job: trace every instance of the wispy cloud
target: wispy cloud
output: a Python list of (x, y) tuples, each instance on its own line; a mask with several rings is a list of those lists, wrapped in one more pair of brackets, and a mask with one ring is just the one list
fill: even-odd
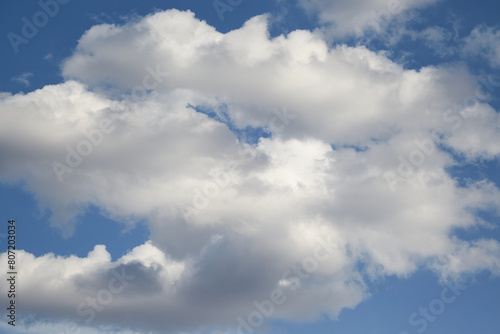
[(33, 73), (27, 72), (26, 72), (11, 78), (11, 81), (19, 83), (24, 85), (27, 87), (31, 86), (29, 85), (31, 84), (29, 79), (33, 76)]

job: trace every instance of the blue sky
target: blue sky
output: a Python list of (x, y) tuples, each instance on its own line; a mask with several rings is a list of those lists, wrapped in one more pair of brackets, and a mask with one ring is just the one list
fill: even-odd
[[(500, 160), (500, 43), (499, 4), (489, 1), (339, 1), (333, 0), (255, 1), (42, 1), (1, 1), (0, 134), (0, 206), (5, 225), (0, 243), (6, 248), (7, 219), (17, 218), (20, 305), (16, 327), (8, 326), (4, 312), (0, 333), (328, 333), (497, 333), (500, 326), (500, 179), (498, 175)], [(118, 272), (132, 273), (133, 279), (115, 292), (110, 284)], [(44, 19), (29, 37), (25, 26)], [(285, 295), (283, 303), (271, 299), (274, 290)], [(259, 302), (272, 307), (272, 311), (258, 309)], [(95, 296), (98, 304), (93, 308), (88, 301)], [(427, 320), (422, 308), (432, 309)], [(455, 295), (450, 286), (462, 286)], [(304, 278), (292, 270), (306, 271)], [(0, 303), (9, 303), (2, 292)]]

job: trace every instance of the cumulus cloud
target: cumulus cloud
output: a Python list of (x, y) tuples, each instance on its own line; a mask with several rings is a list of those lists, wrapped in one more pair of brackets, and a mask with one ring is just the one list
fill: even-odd
[[(300, 29), (271, 39), (265, 15), (254, 17), (239, 29), (223, 34), (188, 12), (168, 10), (122, 26), (104, 24), (93, 27), (82, 36), (75, 51), (63, 64), (65, 82), (28, 93), (0, 95), (0, 157), (0, 174), (2, 182), (21, 183), (52, 213), (52, 223), (70, 233), (72, 225), (87, 206), (96, 205), (109, 217), (132, 224), (144, 218), (149, 224), (151, 240), (113, 262), (103, 246), (98, 246), (85, 258), (19, 253), (25, 269), (22, 302), (26, 311), (60, 319), (87, 320), (91, 309), (80, 305), (109, 287), (117, 272), (135, 276), (90, 322), (97, 327), (119, 324), (132, 330), (160, 328), (173, 331), (234, 329), (256, 309), (254, 301), (270, 300), (272, 291), (282, 290), (287, 300), (273, 309), (271, 319), (313, 319), (324, 312), (335, 319), (342, 309), (354, 307), (370, 295), (365, 281), (395, 275), (406, 277), (420, 268), (430, 268), (443, 277), (484, 270), (499, 274), (500, 247), (498, 241), (485, 239), (468, 242), (455, 238), (454, 231), (478, 225), (477, 210), (499, 211), (500, 192), (488, 179), (461, 186), (445, 170), (456, 163), (450, 150), (473, 159), (496, 159), (500, 152), (497, 112), (477, 97), (472, 105), (463, 101), (476, 91), (477, 81), (461, 66), (432, 67), (408, 71), (385, 56), (362, 47), (330, 46), (314, 33)], [(247, 130), (271, 134), (249, 144), (239, 135)]]

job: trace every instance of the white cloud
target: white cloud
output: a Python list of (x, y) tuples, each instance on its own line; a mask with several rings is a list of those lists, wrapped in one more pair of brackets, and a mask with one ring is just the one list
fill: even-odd
[[(286, 302), (275, 309), (272, 318), (312, 319), (324, 312), (335, 318), (343, 308), (355, 307), (370, 294), (363, 280), (394, 275), (404, 277), (425, 266), (443, 276), (487, 269), (498, 275), (499, 243), (493, 240), (466, 242), (453, 237), (454, 230), (477, 225), (475, 210), (498, 210), (500, 192), (487, 180), (460, 187), (444, 170), (454, 163), (452, 156), (437, 148), (392, 192), (384, 176), (398, 168), (400, 156), (410, 160), (414, 151), (440, 127), (439, 143), (473, 159), (499, 157), (498, 119), (493, 109), (479, 99), (460, 124), (446, 121), (451, 116), (460, 117), (452, 108), (475, 92), (477, 81), (462, 67), (430, 67), (408, 71), (381, 54), (362, 47), (333, 46), (309, 31), (297, 31), (270, 39), (264, 15), (252, 18), (241, 29), (221, 34), (189, 12), (172, 11), (160, 12), (124, 26), (99, 25), (90, 29), (80, 40), (75, 52), (62, 66), (67, 81), (26, 94), (2, 94), (0, 102), (0, 154), (0, 178), (5, 182), (23, 182), (41, 205), (51, 210), (53, 223), (70, 231), (73, 218), (89, 205), (96, 205), (112, 218), (132, 223), (139, 218), (148, 221), (152, 240), (114, 262), (100, 245), (87, 258), (39, 256), (19, 252), (26, 270), (23, 303), (27, 311), (74, 320), (77, 305), (107, 286), (113, 270), (130, 269), (137, 278), (96, 316), (95, 325), (123, 324), (148, 329), (196, 330), (202, 328), (235, 328), (238, 316), (247, 317), (255, 308), (252, 301), (268, 299), (274, 288), (287, 287)], [(58, 182), (51, 162), (65, 163), (67, 146), (74, 149), (107, 118), (115, 129), (102, 135), (102, 141)], [(295, 274), (282, 275), (315, 253), (319, 238), (331, 240), (331, 253), (301, 283), (300, 289), (290, 291)], [(264, 127), (273, 134), (253, 146), (240, 142), (229, 126), (189, 107), (202, 105), (228, 117), (236, 128)], [(152, 69), (167, 75), (141, 99), (133, 99), (134, 87), (147, 85)], [(283, 120), (272, 110), (285, 107), (290, 116)], [(367, 264), (363, 272), (354, 265), (358, 260)]]

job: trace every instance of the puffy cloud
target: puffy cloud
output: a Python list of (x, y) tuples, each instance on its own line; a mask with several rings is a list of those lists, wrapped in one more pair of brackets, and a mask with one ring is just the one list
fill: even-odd
[[(253, 302), (267, 300), (276, 289), (283, 291), (287, 301), (275, 305), (269, 317), (287, 319), (312, 319), (324, 312), (335, 318), (343, 308), (354, 307), (370, 295), (364, 281), (391, 275), (406, 276), (425, 266), (443, 276), (487, 269), (498, 274), (499, 243), (494, 240), (460, 241), (453, 231), (477, 225), (476, 210), (498, 210), (500, 195), (498, 189), (486, 180), (461, 187), (445, 170), (455, 162), (444, 146), (473, 159), (498, 157), (498, 120), (495, 111), (481, 99), (470, 105), (463, 100), (475, 92), (477, 82), (464, 68), (448, 66), (406, 70), (383, 55), (362, 47), (330, 46), (316, 34), (301, 30), (271, 39), (264, 15), (253, 18), (242, 27), (223, 35), (190, 13), (172, 10), (159, 12), (123, 26), (101, 25), (91, 28), (80, 40), (75, 53), (62, 65), (66, 82), (25, 94), (0, 95), (0, 157), (0, 175), (3, 182), (22, 182), (52, 214), (52, 221), (63, 229), (89, 205), (95, 205), (112, 218), (133, 224), (138, 218), (148, 221), (152, 239), (113, 263), (103, 246), (97, 246), (86, 258), (46, 256), (37, 257), (20, 251), (26, 271), (23, 304), (28, 312), (84, 320), (91, 315), (89, 308), (77, 309), (82, 302), (106, 289), (116, 272), (128, 271), (134, 280), (95, 316), (94, 325), (120, 324), (136, 329), (192, 330), (237, 327), (239, 315), (245, 322), (256, 307)], [(239, 139), (242, 132), (259, 130), (272, 135), (253, 144)], [(48, 303), (51, 293), (59, 296)]]

